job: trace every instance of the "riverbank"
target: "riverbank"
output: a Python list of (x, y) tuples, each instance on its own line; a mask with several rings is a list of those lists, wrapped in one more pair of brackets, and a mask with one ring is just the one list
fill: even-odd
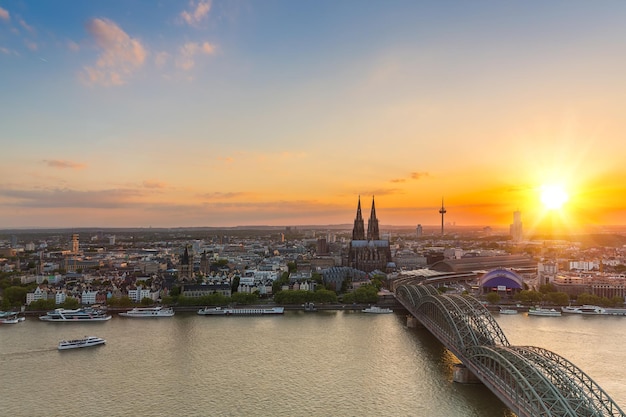
[[(403, 306), (396, 302), (392, 303), (386, 302), (385, 303), (371, 304), (362, 303), (352, 304), (344, 304), (338, 303), (326, 304), (315, 304), (314, 306), (316, 311), (330, 311), (334, 310), (345, 311), (360, 311), (372, 305), (389, 308), (395, 311), (400, 311), (405, 310)], [(283, 307), (287, 311), (305, 311), (304, 305), (281, 305), (270, 303), (265, 304), (245, 305), (236, 305), (235, 308), (254, 308)], [(172, 306), (175, 312), (196, 312), (207, 305), (196, 305), (194, 306)], [(107, 306), (106, 309), (109, 313), (114, 314), (127, 311), (135, 307), (146, 307), (144, 306), (116, 307)], [(24, 313), (25, 316), (31, 316), (35, 317), (44, 315), (50, 310), (26, 310)]]

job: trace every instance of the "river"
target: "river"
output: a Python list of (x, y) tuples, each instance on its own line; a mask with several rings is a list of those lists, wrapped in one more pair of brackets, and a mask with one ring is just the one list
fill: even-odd
[[(407, 329), (404, 314), (371, 315), (349, 311), (287, 312), (283, 315), (258, 317), (205, 317), (190, 313), (178, 313), (173, 318), (147, 319), (114, 318), (104, 323), (46, 323), (29, 316), (24, 323), (0, 326), (0, 414), (10, 416), (345, 416), (510, 417), (514, 415), (482, 385), (463, 385), (452, 382), (452, 366), (456, 359), (425, 329)], [(499, 316), (496, 312), (496, 318), (512, 344), (540, 346), (560, 354), (584, 370), (623, 408), (626, 403), (626, 371), (622, 365), (626, 343), (626, 317), (529, 317), (525, 314)], [(67, 351), (57, 351), (58, 340), (85, 336), (94, 335), (108, 339), (105, 346)]]

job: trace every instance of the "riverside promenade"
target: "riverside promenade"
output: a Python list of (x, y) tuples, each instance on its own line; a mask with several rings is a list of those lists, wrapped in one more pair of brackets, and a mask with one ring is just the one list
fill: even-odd
[[(358, 303), (354, 304), (332, 303), (326, 303), (314, 304), (315, 310), (320, 311), (360, 311), (372, 305), (377, 305), (383, 307), (389, 308), (395, 311), (400, 311), (405, 310), (402, 305), (394, 301), (392, 302), (386, 301), (383, 303)], [(270, 303), (265, 304), (242, 305), (235, 305), (234, 308), (256, 308), (279, 307), (284, 307), (285, 311), (305, 311), (305, 306), (301, 304), (281, 305)], [(172, 306), (175, 312), (196, 312), (207, 305), (196, 305), (194, 306)], [(127, 311), (135, 307), (152, 307), (137, 305), (137, 306), (119, 307), (105, 307), (107, 312), (114, 315), (118, 313)], [(49, 310), (27, 310), (22, 313), (26, 316), (37, 317), (46, 314)]]

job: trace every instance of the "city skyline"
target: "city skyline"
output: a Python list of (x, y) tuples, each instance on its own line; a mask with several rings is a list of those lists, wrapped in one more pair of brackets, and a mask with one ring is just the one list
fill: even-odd
[[(246, 225), (285, 225), (350, 224), (359, 195), (367, 203), (375, 196), (381, 225), (439, 225), (443, 198), (446, 224), (509, 227), (516, 211), (521, 212), (525, 234), (541, 226), (576, 227), (626, 224), (626, 173), (621, 152), (626, 123), (622, 118), (626, 40), (625, 3), (592, 4), (580, 1), (508, 4), (497, 2), (361, 2), (135, 1), (69, 1), (64, 3), (0, 1), (0, 114), (3, 161), (0, 165), (0, 228), (59, 227), (228, 227)], [(546, 201), (545, 191), (564, 194), (558, 204)]]

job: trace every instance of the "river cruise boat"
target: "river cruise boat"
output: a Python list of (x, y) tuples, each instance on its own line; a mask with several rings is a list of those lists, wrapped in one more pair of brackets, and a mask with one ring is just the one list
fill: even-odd
[(517, 314), (519, 312), (515, 309), (513, 309), (501, 308), (499, 311), (500, 314), (509, 315)]
[(391, 309), (387, 308), (383, 308), (376, 306), (371, 306), (361, 310), (363, 313), (378, 314), (386, 314), (394, 312)]
[(48, 312), (46, 315), (38, 317), (40, 320), (50, 322), (101, 322), (110, 320), (112, 316), (103, 311), (90, 308), (70, 309), (57, 308), (53, 311)]
[(261, 315), (284, 314), (284, 307), (253, 308), (237, 308), (209, 307), (205, 307), (205, 308), (198, 310), (197, 314), (202, 315), (213, 316), (248, 315)]
[(607, 314), (605, 309), (599, 306), (591, 305), (583, 305), (581, 306), (573, 306), (561, 307), (562, 313), (573, 314), (599, 315), (603, 315)]
[(556, 317), (560, 317), (561, 315), (561, 311), (552, 308), (552, 309), (538, 307), (534, 307), (529, 309), (528, 314), (530, 316), (535, 316)]
[(0, 311), (0, 324), (17, 324), (17, 323), (25, 321), (25, 317), (21, 316), (20, 317), (18, 312), (8, 312)]
[(124, 312), (120, 312), (118, 316), (133, 318), (150, 318), (171, 317), (175, 315), (173, 308), (170, 307), (166, 308), (159, 306), (157, 307), (135, 308), (131, 310)]
[(63, 340), (59, 342), (58, 346), (58, 350), (64, 350), (82, 348), (96, 346), (105, 344), (107, 340), (94, 336), (86, 336), (85, 338), (72, 340)]

